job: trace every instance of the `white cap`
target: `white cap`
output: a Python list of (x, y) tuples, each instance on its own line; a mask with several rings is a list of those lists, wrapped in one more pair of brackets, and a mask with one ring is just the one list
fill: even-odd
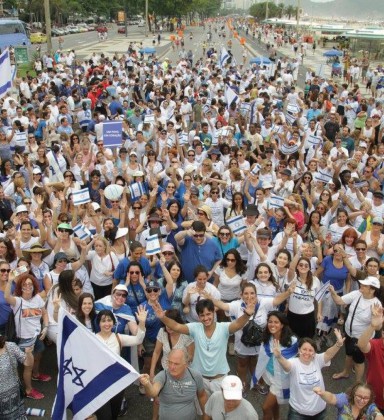
[(368, 148), (367, 147), (367, 143), (363, 141), (360, 141), (358, 147)]
[(223, 380), (221, 386), (223, 390), (224, 399), (227, 400), (242, 400), (242, 394), (243, 386), (241, 381), (240, 378), (234, 375), (227, 375)]
[(115, 239), (122, 238), (120, 237), (125, 237), (128, 233), (128, 228), (118, 228), (118, 229), (116, 233)]
[(41, 174), (42, 172), (40, 168), (34, 168), (32, 172), (34, 173), (32, 174)]
[(92, 202), (91, 204), (93, 208), (94, 211), (96, 211), (100, 209), (101, 208), (99, 204), (95, 202)]
[(366, 286), (371, 286), (375, 288), (380, 289), (380, 282), (376, 277), (370, 276), (363, 280), (359, 280), (359, 283)]
[(128, 291), (127, 287), (123, 284), (119, 284), (115, 286), (113, 290), (113, 292), (117, 290), (124, 291), (127, 293), (128, 293)]
[(28, 212), (28, 210), (26, 206), (24, 205), (19, 205), (16, 209), (16, 214), (23, 212)]

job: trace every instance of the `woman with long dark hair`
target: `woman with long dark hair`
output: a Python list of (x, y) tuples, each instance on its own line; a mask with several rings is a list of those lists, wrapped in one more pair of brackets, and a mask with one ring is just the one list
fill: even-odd
[[(75, 314), (78, 303), (78, 299), (73, 290), (73, 284), (76, 278), (75, 271), (65, 269), (59, 274), (58, 283), (54, 285), (48, 293), (46, 305), (49, 319), (48, 330), (48, 336), (51, 341), (56, 342), (58, 330), (57, 315), (59, 305), (69, 312)], [(56, 308), (54, 302), (59, 298), (59, 304)]]
[(289, 359), (296, 356), (298, 348), (297, 343), (297, 339), (294, 335), (289, 325), (287, 317), (282, 313), (278, 311), (270, 311), (267, 317), (267, 324), (264, 330), (263, 337), (263, 343), (260, 348), (259, 356), (253, 380), (254, 385), (261, 377), (269, 387), (269, 392), (265, 399), (262, 407), (264, 420), (276, 420), (280, 419), (279, 410), (279, 405), (287, 403), (289, 396), (289, 376), (283, 370), (273, 354), (273, 340), (279, 340), (281, 346), (281, 350), (285, 358)]
[(300, 233), (304, 240), (312, 243), (316, 240), (320, 240), (321, 243), (323, 243), (325, 239), (327, 232), (327, 228), (321, 224), (321, 215), (317, 210), (313, 210), (310, 215), (308, 221), (304, 226)]
[(4, 260), (8, 262), (11, 266), (13, 268), (15, 268), (17, 262), (17, 258), (16, 251), (15, 249), (12, 241), (5, 237), (1, 237), (3, 238), (0, 238), (0, 260)]
[(316, 326), (316, 319), (321, 319), (321, 303), (317, 303), (317, 315), (315, 312), (316, 307), (315, 302), (315, 296), (317, 291), (320, 287), (320, 280), (312, 274), (310, 260), (301, 255), (302, 249), (295, 256), (292, 261), (288, 273), (288, 282), (296, 281), (295, 293), (290, 297), (288, 305), (288, 312), (287, 316), (291, 327), (297, 337), (308, 337), (312, 338), (315, 334)]
[(161, 257), (160, 262), (160, 266), (162, 270), (164, 277), (162, 283), (163, 288), (166, 288), (167, 284), (172, 281), (173, 287), (173, 293), (170, 299), (171, 303), (171, 307), (178, 310), (182, 315), (182, 299), (184, 291), (188, 284), (183, 278), (182, 268), (180, 263), (176, 260), (172, 260), (167, 263), (164, 257)]
[(232, 201), (231, 207), (227, 209), (226, 214), (226, 219), (229, 219), (236, 216), (242, 215), (245, 208), (244, 197), (243, 193), (239, 192), (235, 192), (232, 196)]
[(94, 298), (92, 294), (88, 293), (82, 293), (78, 299), (78, 305), (76, 311), (76, 318), (85, 326), (94, 333), (94, 324), (96, 317), (96, 313), (94, 305)]

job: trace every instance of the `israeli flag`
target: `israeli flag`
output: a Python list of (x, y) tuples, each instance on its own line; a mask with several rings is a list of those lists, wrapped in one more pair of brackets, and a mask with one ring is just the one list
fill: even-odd
[(328, 281), (322, 285), (318, 290), (315, 295), (314, 299), (318, 302), (321, 302), (324, 298), (324, 297), (328, 292), (329, 287), (330, 285), (330, 281)]
[(74, 191), (72, 193), (73, 204), (76, 206), (90, 202), (91, 202), (90, 196), (88, 188), (85, 188), (80, 190)]
[(73, 228), (73, 230), (75, 234), (80, 240), (84, 240), (88, 238), (92, 238), (93, 235), (92, 234), (86, 226), (85, 228), (85, 225), (81, 223), (78, 224), (78, 225)]
[(227, 85), (225, 87), (225, 96), (227, 104), (228, 109), (232, 102), (234, 102), (238, 103), (240, 100), (235, 91), (232, 89)]
[(149, 255), (153, 255), (157, 254), (161, 252), (161, 249), (159, 237), (157, 234), (155, 234), (147, 237), (146, 242), (147, 240), (146, 247), (146, 254)]
[(223, 48), (222, 46), (220, 57), (220, 68), (223, 68), (228, 60), (229, 60), (230, 56), (230, 55), (224, 46)]
[(279, 208), (284, 207), (284, 198), (276, 195), (274, 195), (269, 198), (268, 203), (270, 208)]
[(66, 409), (72, 410), (73, 420), (83, 420), (95, 412), (114, 396), (138, 379), (139, 375), (129, 363), (113, 352), (83, 325), (66, 311), (60, 307), (58, 323), (59, 327), (57, 339), (58, 378), (57, 392), (52, 412), (52, 420), (66, 420)]
[(243, 233), (246, 229), (246, 225), (245, 225), (243, 216), (239, 215), (240, 216), (236, 216), (227, 220), (227, 224), (235, 235), (239, 235)]
[(130, 195), (132, 200), (140, 198), (143, 195), (144, 191), (142, 185), (142, 183), (134, 183), (128, 186), (128, 191)]
[(322, 182), (327, 183), (331, 181), (332, 181), (333, 177), (331, 174), (319, 171), (315, 176), (315, 180), (317, 181), (321, 181)]
[(11, 66), (10, 58), (10, 54), (8, 49), (6, 49), (0, 56), (0, 98), (3, 97), (12, 86), (12, 76), (13, 74)]

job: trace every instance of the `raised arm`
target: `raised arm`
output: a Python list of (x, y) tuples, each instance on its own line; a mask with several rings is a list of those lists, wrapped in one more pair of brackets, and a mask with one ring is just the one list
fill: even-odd
[(285, 372), (290, 372), (291, 368), (291, 362), (283, 357), (281, 352), (279, 340), (274, 339), (273, 342), (273, 353), (276, 359), (282, 367)]
[(383, 324), (384, 320), (384, 314), (383, 309), (381, 305), (377, 303), (371, 306), (371, 321), (370, 325), (366, 328), (360, 337), (357, 344), (359, 348), (363, 353), (367, 353), (371, 350), (371, 346), (370, 341), (375, 331), (381, 328)]
[(187, 325), (177, 323), (177, 322), (165, 316), (165, 310), (164, 312), (159, 303), (160, 302), (157, 302), (152, 306), (156, 315), (161, 321), (164, 325), (168, 327), (174, 331), (179, 333), (189, 335), (189, 330)]
[(313, 390), (313, 392), (317, 394), (319, 396), (328, 404), (332, 405), (336, 405), (337, 399), (336, 400), (336, 395), (330, 392), (324, 390), (319, 387), (314, 387)]
[(333, 358), (338, 352), (343, 345), (346, 337), (342, 337), (342, 336), (339, 330), (335, 328), (334, 330), (334, 334), (335, 334), (337, 340), (335, 344), (331, 347), (324, 353), (324, 359), (325, 363), (327, 363), (333, 359)]

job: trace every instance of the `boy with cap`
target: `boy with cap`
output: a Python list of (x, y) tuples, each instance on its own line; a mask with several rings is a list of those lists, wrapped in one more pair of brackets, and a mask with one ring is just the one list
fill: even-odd
[(223, 380), (221, 385), (222, 391), (217, 391), (212, 394), (205, 405), (205, 413), (202, 420), (221, 420), (225, 418), (227, 420), (235, 419), (250, 420), (258, 420), (258, 416), (256, 411), (250, 402), (244, 399), (242, 395), (243, 387), (240, 378), (234, 375), (228, 375)]

